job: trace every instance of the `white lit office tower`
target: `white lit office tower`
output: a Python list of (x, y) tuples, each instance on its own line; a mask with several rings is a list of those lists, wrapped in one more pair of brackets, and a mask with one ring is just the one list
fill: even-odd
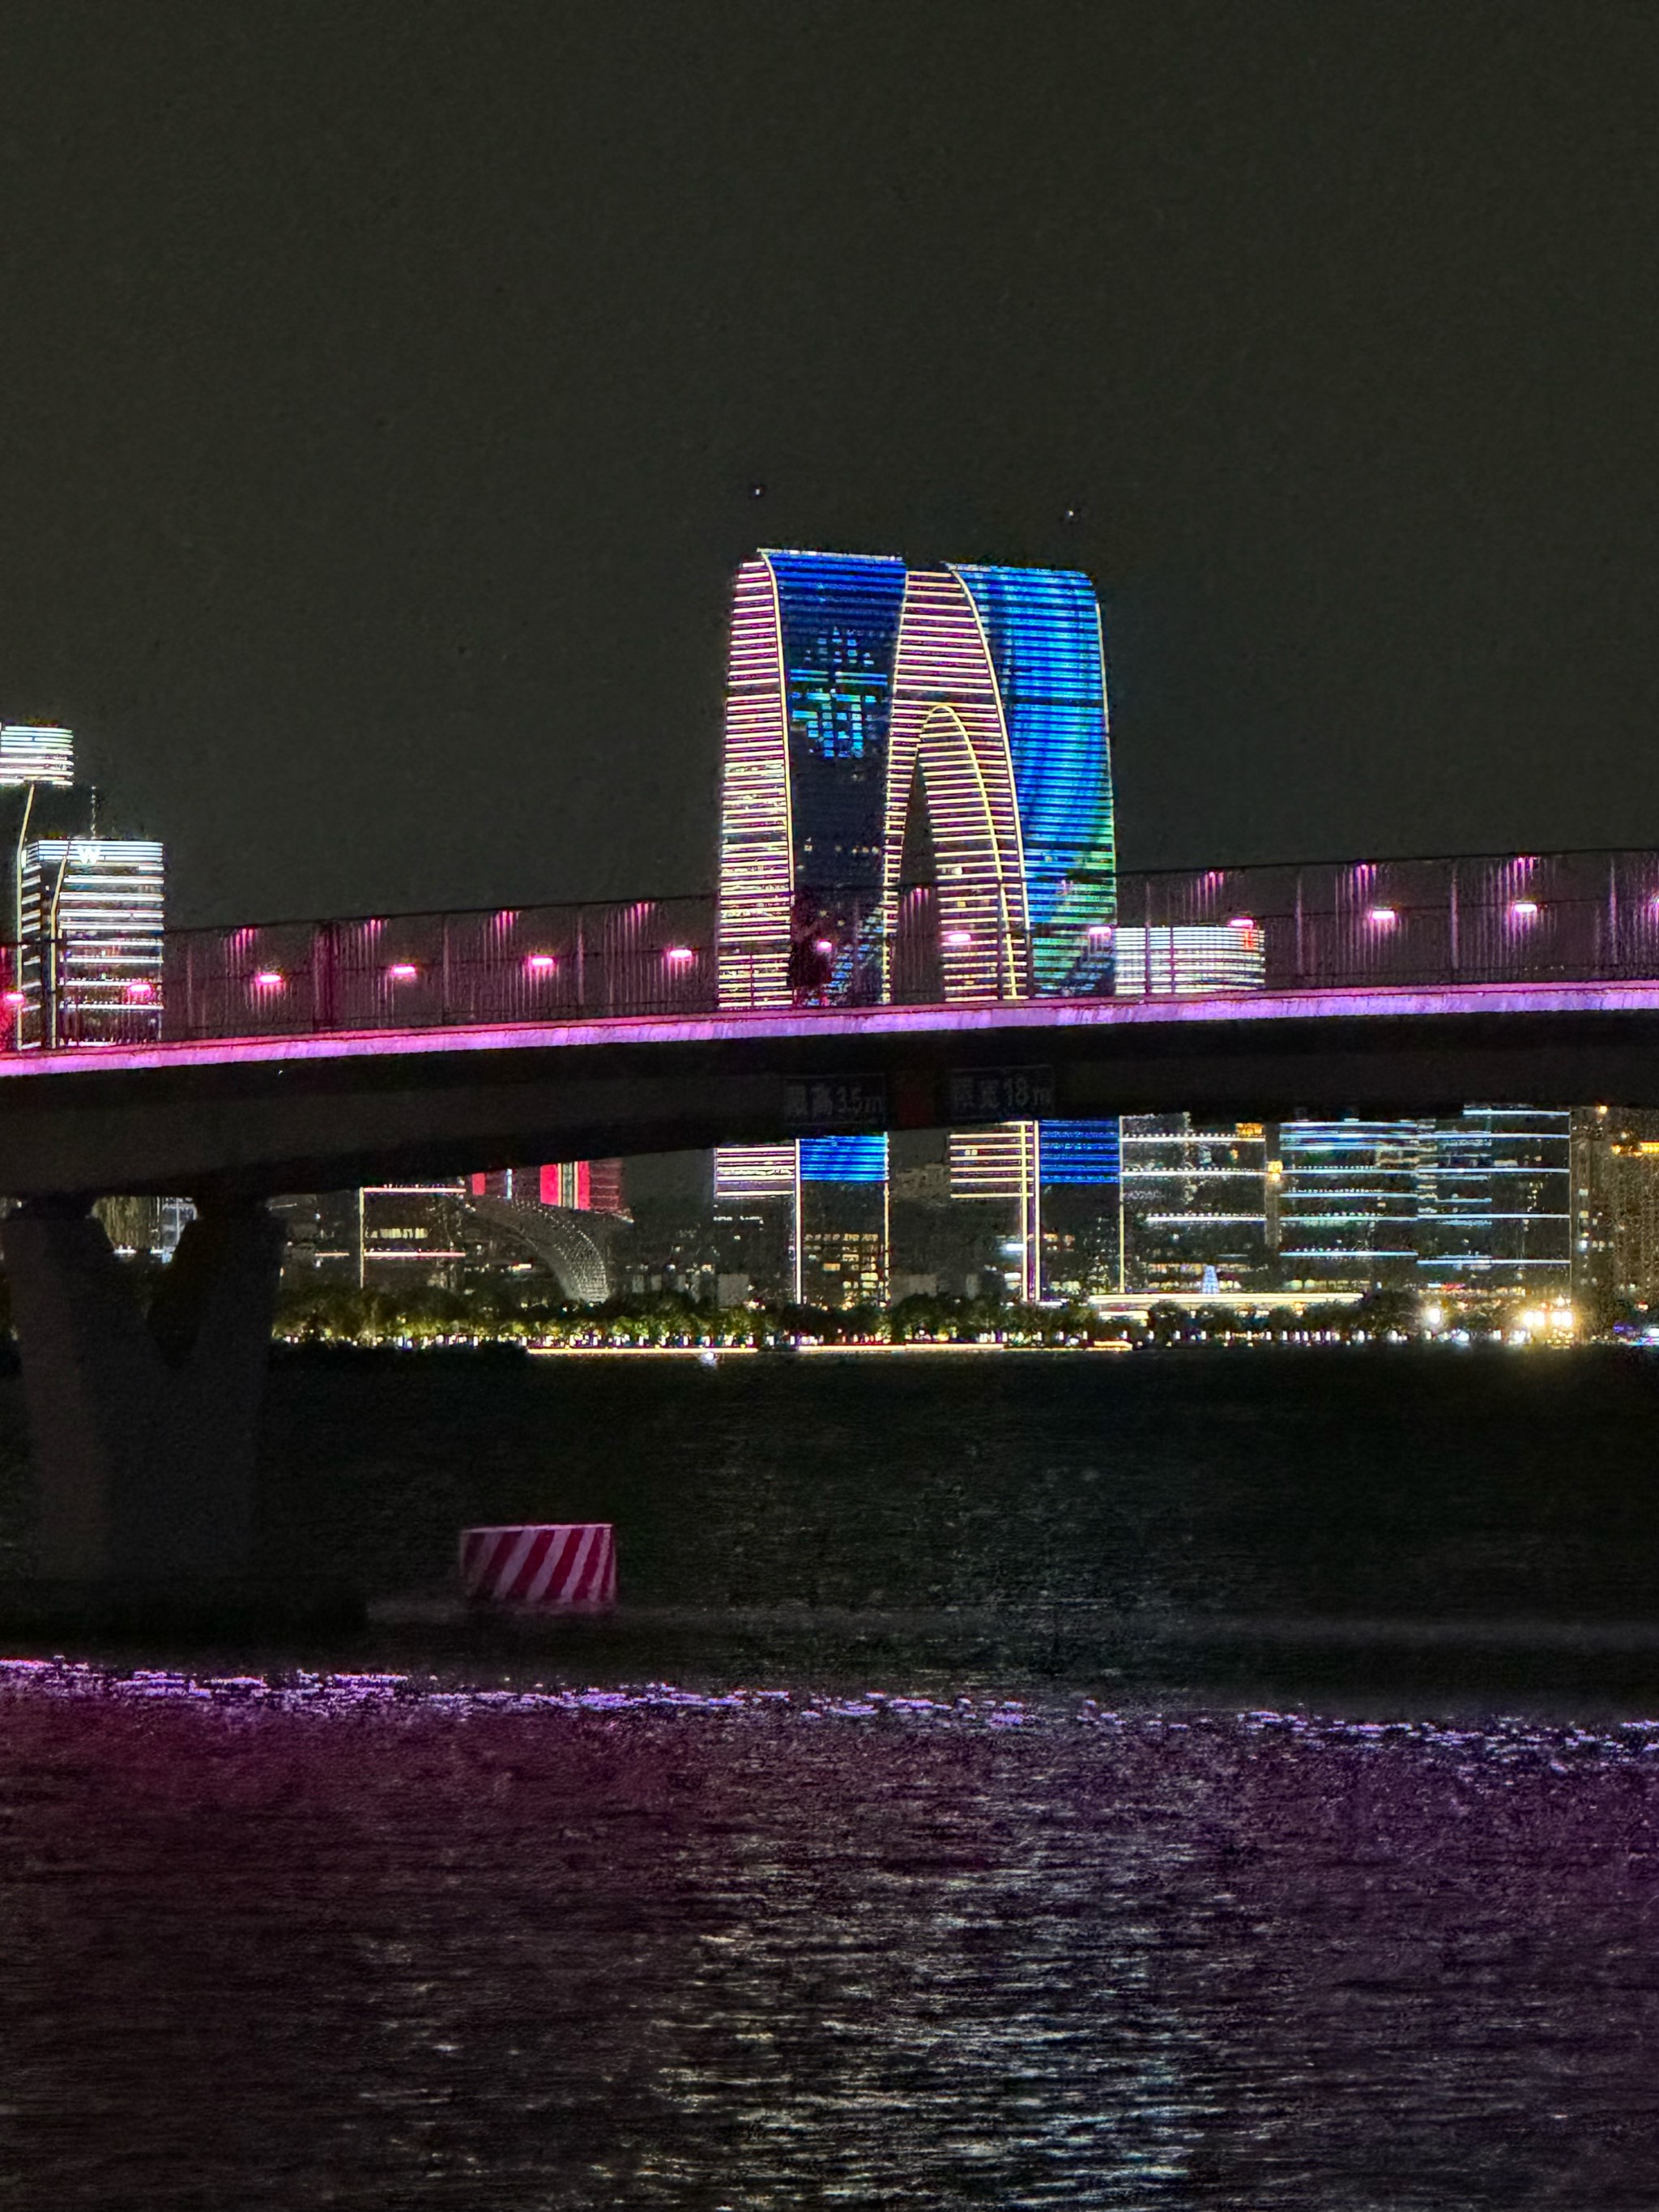
[(98, 1045), (144, 1041), (160, 1035), (166, 863), (161, 844), (149, 841), (73, 836), (31, 840), (20, 848), (18, 878), (20, 972), (10, 991), (17, 1042), (26, 1046)]
[[(0, 864), (5, 874), (3, 915), (0, 919), (0, 933), (9, 945), (20, 939), (22, 848), (33, 838), (76, 836), (90, 828), (94, 794), (75, 783), (73, 733), (58, 725), (14, 723), (0, 726)], [(9, 989), (16, 978), (9, 972), (3, 980)]]
[(1571, 1285), (1572, 1231), (1571, 1115), (1565, 1109), (1469, 1106), (1458, 1115), (1407, 1121), (1289, 1121), (1280, 1127), (1279, 1265), (1287, 1288), (1316, 1290), (1395, 1285), (1457, 1298), (1513, 1290), (1565, 1294)]
[(40, 785), (59, 787), (74, 786), (73, 734), (63, 726), (38, 724), (6, 724), (0, 726), (0, 784), (9, 788)]
[(1279, 1163), (1270, 1156), (1270, 1130), (1260, 1122), (1211, 1120), (1178, 1114), (1125, 1116), (1121, 1122), (1122, 1287), (1131, 1291), (1200, 1295), (1255, 1289), (1269, 1282), (1276, 1249)]

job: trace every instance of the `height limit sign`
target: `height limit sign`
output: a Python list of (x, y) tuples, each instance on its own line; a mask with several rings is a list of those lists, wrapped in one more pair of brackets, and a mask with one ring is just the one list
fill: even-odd
[(785, 1087), (784, 1120), (791, 1131), (823, 1133), (884, 1129), (887, 1122), (887, 1092), (884, 1077), (866, 1075), (831, 1077), (788, 1081)]

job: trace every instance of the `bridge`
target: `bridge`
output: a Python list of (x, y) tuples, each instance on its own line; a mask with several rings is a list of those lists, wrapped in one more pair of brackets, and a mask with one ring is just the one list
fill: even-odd
[[(1659, 1103), (1659, 854), (1621, 852), (1296, 866), (1120, 878), (1087, 992), (1034, 993), (1041, 947), (1000, 934), (994, 966), (965, 956), (926, 886), (908, 894), (890, 939), (844, 904), (825, 927), (814, 1004), (779, 1003), (777, 949), (723, 943), (713, 900), (646, 901), (170, 933), (154, 970), (121, 977), (52, 942), (9, 948), (0, 974), (8, 1024), (0, 1060), (0, 1190), (17, 1201), (3, 1232), (41, 1483), (45, 1571), (58, 1581), (157, 1584), (234, 1577), (249, 1555), (255, 1434), (282, 1235), (262, 1200), (282, 1191), (456, 1174), (544, 1158), (767, 1140), (816, 1133), (1180, 1110), (1261, 1117), (1455, 1111), (1468, 1102)], [(140, 1316), (89, 1205), (112, 1192), (185, 1194), (198, 1208), (148, 1316)]]

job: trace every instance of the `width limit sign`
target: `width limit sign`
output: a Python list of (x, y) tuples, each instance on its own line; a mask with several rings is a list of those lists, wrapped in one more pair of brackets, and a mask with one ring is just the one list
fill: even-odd
[(888, 1103), (886, 1080), (880, 1075), (848, 1075), (788, 1081), (785, 1086), (784, 1118), (790, 1131), (815, 1133), (881, 1130), (886, 1127)]
[(952, 1072), (948, 1084), (949, 1112), (951, 1123), (1036, 1119), (1053, 1115), (1055, 1103), (1054, 1076), (1051, 1067), (1001, 1067)]

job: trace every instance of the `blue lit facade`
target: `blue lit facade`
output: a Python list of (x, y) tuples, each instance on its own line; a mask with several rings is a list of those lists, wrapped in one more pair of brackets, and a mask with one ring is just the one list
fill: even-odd
[(1089, 580), (1070, 572), (968, 567), (913, 571), (907, 580), (890, 724), (883, 908), (889, 946), (899, 945), (902, 918), (900, 876), (907, 824), (920, 789), (935, 848), (939, 988), (948, 1000), (979, 1000), (1109, 989), (1115, 900), (1113, 810), (1100, 615)]
[(893, 665), (904, 592), (905, 569), (897, 559), (775, 552), (763, 556), (773, 574), (779, 610), (784, 708), (787, 722), (795, 884), (817, 891), (830, 904), (854, 894), (873, 904), (880, 891), (884, 784)]
[(971, 599), (982, 628), (1006, 726), (1018, 823), (1025, 918), (1031, 934), (1030, 988), (1038, 996), (1100, 989), (1111, 975), (1109, 927), (1115, 914), (1115, 831), (1101, 621), (1096, 594), (1087, 576), (1073, 572), (962, 565), (954, 570)]
[(888, 1139), (883, 1133), (810, 1138), (799, 1140), (799, 1170), (801, 1182), (872, 1185), (885, 1183), (888, 1174)]
[(1044, 1187), (1098, 1189), (1114, 1188), (1119, 1182), (1121, 1152), (1119, 1123), (1115, 1121), (1074, 1121), (1047, 1120), (1039, 1124), (1041, 1176)]

